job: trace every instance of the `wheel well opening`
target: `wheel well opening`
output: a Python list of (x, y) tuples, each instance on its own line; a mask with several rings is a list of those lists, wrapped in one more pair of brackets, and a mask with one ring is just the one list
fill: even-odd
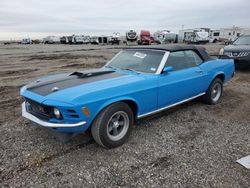
[(135, 118), (136, 118), (138, 110), (138, 106), (137, 105), (134, 101), (130, 100), (125, 100), (121, 101), (123, 102), (129, 105), (129, 106), (132, 110)]
[(222, 81), (223, 82), (224, 82), (225, 76), (224, 74), (219, 74), (215, 77), (221, 79)]

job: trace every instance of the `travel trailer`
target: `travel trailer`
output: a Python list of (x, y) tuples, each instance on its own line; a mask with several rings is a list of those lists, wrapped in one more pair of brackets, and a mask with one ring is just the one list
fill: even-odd
[(62, 44), (68, 44), (69, 42), (69, 36), (64, 36), (60, 38), (61, 45)]
[(32, 44), (32, 40), (29, 38), (25, 38), (23, 39), (22, 39), (20, 43), (23, 44)]
[(129, 42), (136, 42), (137, 40), (137, 36), (138, 38), (137, 33), (135, 30), (131, 30), (127, 32), (126, 33), (126, 40)]
[(111, 37), (110, 42), (112, 45), (115, 44), (119, 45), (121, 40), (120, 37), (120, 33), (118, 32), (114, 32), (112, 36)]
[(98, 44), (103, 44), (101, 45), (108, 44), (109, 44), (111, 39), (111, 37), (103, 36), (99, 36), (98, 39)]
[(60, 37), (54, 36), (47, 36), (47, 37), (43, 39), (43, 43), (46, 44), (51, 44), (60, 43)]
[(228, 28), (222, 28), (218, 30), (211, 30), (210, 33), (210, 42), (222, 41), (226, 43), (230, 43), (234, 41), (240, 36), (250, 34), (250, 29), (233, 26), (234, 27)]
[(72, 35), (72, 39), (70, 40), (72, 40), (72, 44), (86, 44), (90, 43), (90, 36), (78, 35)]
[(214, 43), (218, 41), (221, 41), (220, 34), (221, 33), (220, 30), (210, 30), (209, 36), (211, 44), (212, 43)]
[(226, 43), (230, 43), (236, 40), (239, 36), (243, 35), (250, 34), (250, 29), (248, 28), (242, 28), (234, 26), (231, 28), (221, 28), (220, 30), (219, 39), (225, 41)]
[(178, 42), (190, 43), (201, 44), (201, 43), (204, 44), (208, 42), (209, 42), (210, 37), (209, 39), (210, 28), (198, 28), (194, 29), (190, 29), (180, 30), (179, 33), (178, 38)]
[(94, 36), (90, 38), (90, 43), (96, 45), (100, 44), (99, 43), (98, 37)]
[(176, 43), (178, 38), (178, 35), (168, 30), (160, 30), (162, 31), (158, 31), (153, 34), (155, 42), (159, 44), (174, 43)]

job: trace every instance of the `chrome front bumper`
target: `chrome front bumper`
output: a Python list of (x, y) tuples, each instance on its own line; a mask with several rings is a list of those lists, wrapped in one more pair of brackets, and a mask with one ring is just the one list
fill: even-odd
[(24, 101), (22, 104), (22, 116), (40, 125), (45, 127), (56, 128), (69, 128), (81, 126), (86, 124), (86, 121), (84, 121), (72, 124), (67, 124), (53, 123), (47, 122), (39, 119), (30, 113), (28, 112), (27, 111), (26, 106)]

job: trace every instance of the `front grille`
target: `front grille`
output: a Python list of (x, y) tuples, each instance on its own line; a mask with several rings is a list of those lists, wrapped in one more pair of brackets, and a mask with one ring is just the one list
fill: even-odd
[(53, 108), (45, 105), (43, 105), (34, 101), (29, 99), (25, 99), (26, 101), (26, 105), (28, 112), (32, 114), (38, 118), (44, 120), (48, 121), (49, 119), (53, 117), (53, 113), (52, 113)]
[[(53, 111), (54, 107), (41, 104), (37, 102), (30, 99), (25, 98), (26, 107), (27, 111), (38, 118), (42, 120), (48, 121), (51, 119), (57, 119), (54, 114)], [(80, 117), (74, 109), (60, 109), (61, 116), (59, 119), (59, 120), (72, 119), (76, 119), (80, 118)]]
[(225, 52), (224, 54), (230, 57), (244, 57), (249, 55), (250, 53), (250, 52)]

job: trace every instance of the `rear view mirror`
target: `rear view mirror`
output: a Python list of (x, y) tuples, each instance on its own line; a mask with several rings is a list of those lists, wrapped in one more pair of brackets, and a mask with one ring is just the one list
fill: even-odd
[(171, 66), (166, 66), (168, 67), (164, 67), (163, 72), (164, 73), (172, 72), (173, 71), (173, 67)]

